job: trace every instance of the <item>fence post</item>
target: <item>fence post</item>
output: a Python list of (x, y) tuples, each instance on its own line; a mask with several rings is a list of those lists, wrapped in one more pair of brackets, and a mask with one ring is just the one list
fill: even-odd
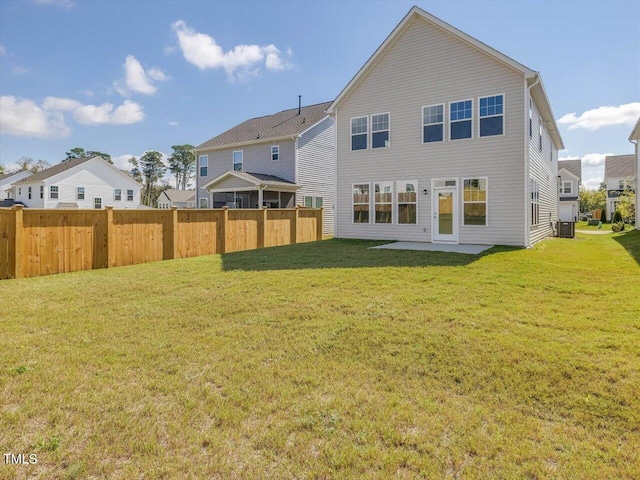
[(220, 246), (221, 244), (221, 254), (226, 253), (227, 247), (226, 249), (227, 243), (227, 228), (229, 213), (229, 209), (226, 205), (222, 207), (222, 219), (220, 233), (221, 241)]
[(166, 259), (174, 259), (178, 258), (178, 230), (177, 226), (178, 220), (178, 207), (172, 206), (170, 212), (170, 217), (169, 221), (168, 230), (164, 236), (165, 246)]
[(293, 244), (297, 243), (297, 234), (299, 218), (299, 210), (300, 206), (296, 205), (295, 208), (294, 217), (294, 221), (292, 222), (291, 229), (291, 237), (290, 241), (292, 245)]
[(257, 231), (258, 238), (257, 241), (257, 247), (262, 248), (267, 246), (267, 207), (262, 207), (261, 211), (258, 212)]
[(23, 205), (15, 205), (13, 206), (15, 221), (14, 252), (14, 279), (23, 278), (24, 274), (23, 267)]
[(106, 222), (106, 237), (107, 259), (107, 268), (116, 266), (115, 238), (113, 223), (113, 206), (106, 206), (105, 208), (107, 221)]
[(317, 231), (316, 232), (316, 240), (322, 240), (323, 236), (323, 208), (321, 207), (319, 211), (320, 215), (317, 218), (316, 227)]

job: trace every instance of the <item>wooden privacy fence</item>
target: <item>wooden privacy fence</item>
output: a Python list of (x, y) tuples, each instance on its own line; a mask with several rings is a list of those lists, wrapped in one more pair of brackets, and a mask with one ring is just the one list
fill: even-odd
[(130, 265), (169, 259), (192, 257), (313, 241), (322, 239), (322, 209), (299, 208), (289, 209), (259, 209), (157, 210), (115, 210), (111, 207), (101, 210), (71, 210), (25, 209), (20, 205), (9, 209), (0, 207), (0, 279), (28, 277), (84, 270)]

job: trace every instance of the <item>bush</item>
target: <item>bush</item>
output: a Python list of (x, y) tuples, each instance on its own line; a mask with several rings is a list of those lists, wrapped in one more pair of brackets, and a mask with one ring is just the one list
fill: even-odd
[(620, 211), (616, 210), (613, 215), (612, 222), (617, 223), (619, 223), (623, 221), (622, 216)]
[(601, 211), (601, 214), (600, 219), (602, 223), (605, 223), (606, 221), (606, 210), (604, 207)]
[(614, 232), (618, 232), (623, 231), (625, 227), (623, 222), (613, 222), (612, 225), (612, 231)]

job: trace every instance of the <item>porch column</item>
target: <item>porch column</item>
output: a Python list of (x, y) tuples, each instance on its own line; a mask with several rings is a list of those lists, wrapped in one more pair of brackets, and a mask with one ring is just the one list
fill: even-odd
[(261, 187), (259, 187), (258, 192), (258, 208), (263, 208), (263, 188)]

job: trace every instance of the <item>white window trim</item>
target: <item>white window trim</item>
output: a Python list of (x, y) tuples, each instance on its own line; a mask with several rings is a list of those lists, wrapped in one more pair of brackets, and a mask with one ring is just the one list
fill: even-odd
[[(506, 97), (505, 93), (497, 93), (483, 96), (477, 98), (478, 112), (478, 124), (477, 128), (478, 138), (485, 138), (505, 136), (506, 134)], [(480, 99), (484, 98), (495, 97), (498, 96), (502, 96), (503, 102), (503, 112), (504, 113), (500, 114), (481, 116), (480, 113)], [(497, 117), (502, 115), (502, 129), (503, 131), (501, 135), (480, 136), (480, 124), (481, 119)]]
[[(397, 222), (394, 221), (394, 186), (395, 186), (393, 181), (373, 181), (370, 185), (370, 198), (373, 208), (370, 207), (370, 215), (372, 211), (374, 217), (369, 219), (374, 221), (369, 223), (377, 225), (393, 225)], [(383, 184), (388, 182), (391, 186), (391, 202), (376, 202), (375, 193), (375, 184)], [(390, 223), (382, 222), (380, 223), (376, 221), (376, 211), (375, 209), (377, 204), (384, 205), (391, 205), (391, 214), (392, 218)]]
[(374, 135), (373, 126), (373, 116), (384, 115), (388, 115), (388, 129), (384, 130), (379, 130), (374, 133), (378, 133), (388, 131), (388, 145), (383, 147), (378, 147), (374, 149), (383, 148), (391, 148), (391, 133), (390, 135), (391, 125), (390, 112), (381, 112), (383, 113), (378, 113), (370, 115), (369, 118), (370, 126), (369, 124), (371, 135), (371, 149), (374, 150), (373, 143), (373, 133)]
[(27, 190), (28, 194), (27, 192), (28, 199), (31, 199), (32, 197), (32, 188), (30, 185)]
[[(116, 201), (122, 201), (122, 189), (116, 188), (114, 188), (113, 193), (113, 200)], [(119, 190), (120, 192), (120, 199), (117, 199), (117, 195), (116, 191)]]
[[(401, 227), (409, 227), (419, 225), (419, 189), (417, 180), (399, 180), (395, 182), (395, 190), (394, 195), (391, 197), (395, 204), (395, 220), (394, 224), (396, 224)], [(415, 204), (416, 208), (416, 223), (399, 223), (399, 208), (400, 204), (404, 204), (408, 205)], [(401, 184), (412, 183), (416, 190), (416, 202), (400, 202), (398, 197), (399, 193), (398, 184)], [(437, 143), (435, 142), (429, 142), (432, 143)]]
[[(450, 141), (459, 141), (470, 140), (474, 139), (473, 133), (474, 131), (474, 98), (469, 98), (467, 99), (463, 99), (452, 101), (448, 103), (448, 116), (447, 114), (449, 128), (448, 129), (449, 134), (448, 139)], [(467, 102), (465, 101), (471, 101), (471, 119), (458, 120), (452, 121), (451, 118), (451, 110), (450, 108), (453, 103)], [(467, 138), (455, 139), (456, 140), (451, 139), (451, 129), (452, 123), (457, 122), (468, 121), (471, 120), (471, 137)]]
[[(471, 176), (467, 177), (461, 177), (461, 201), (462, 211), (461, 209), (462, 225), (468, 227), (485, 228), (489, 226), (489, 184), (487, 176)], [(464, 203), (485, 203), (486, 206), (485, 211), (485, 225), (466, 225), (464, 218)], [(476, 201), (465, 201), (464, 196), (464, 184), (465, 180), (474, 180), (476, 179), (480, 180), (484, 178), (486, 189), (486, 196), (484, 202)]]
[[(303, 197), (303, 207), (308, 208), (313, 208), (313, 196), (305, 195)], [(307, 203), (306, 200), (309, 199), (310, 199), (310, 207), (307, 207)]]
[[(535, 179), (530, 177), (529, 186), (529, 211), (531, 216), (529, 224), (531, 228), (536, 228), (541, 225), (540, 220), (540, 191), (539, 182)], [(531, 212), (531, 205), (537, 205), (537, 223), (533, 223), (534, 221), (533, 212)], [(534, 203), (533, 193), (536, 192), (535, 201)]]
[[(49, 188), (49, 199), (58, 199), (59, 201), (59, 187), (56, 185), (51, 185)], [(56, 197), (53, 197), (52, 194), (53, 193), (51, 189), (56, 188)]]
[[(232, 169), (233, 171), (237, 171), (244, 172), (244, 157), (243, 150), (237, 150), (232, 152)], [(236, 170), (235, 165), (236, 167), (235, 154), (240, 152), (241, 156), (241, 162), (237, 162), (241, 165), (241, 170)]]
[[(198, 202), (198, 208), (201, 209), (208, 209), (209, 203), (209, 199), (206, 197), (201, 197)], [(202, 204), (204, 203), (205, 205), (203, 206)]]
[[(86, 196), (86, 188), (82, 186), (77, 186), (76, 189), (76, 200), (81, 200), (85, 200)], [(83, 198), (81, 199), (79, 197), (79, 189), (82, 188), (83, 190), (83, 194), (82, 192)]]
[[(324, 208), (324, 197), (320, 196), (315, 196), (313, 202), (314, 208)], [(321, 207), (317, 205), (318, 198), (319, 199), (320, 199), (322, 203)]]
[[(127, 197), (126, 201), (134, 201), (135, 195), (135, 193), (133, 189), (127, 189)], [(131, 200), (129, 200), (129, 192), (131, 192)]]
[[(94, 197), (93, 200), (94, 205), (94, 209), (102, 209), (103, 204), (102, 199), (102, 197)], [(96, 207), (97, 203), (96, 200), (100, 200), (100, 207), (98, 208)]]
[[(279, 145), (271, 145), (270, 148), (270, 155), (271, 161), (279, 161), (280, 159), (280, 154)], [(278, 158), (276, 159), (273, 158), (274, 154), (273, 148), (277, 148), (277, 152)]]
[[(444, 143), (447, 136), (445, 130), (445, 125), (448, 118), (446, 114), (446, 103), (441, 103), (439, 104), (435, 104), (422, 106), (420, 111), (421, 113), (421, 117), (420, 121), (422, 126), (421, 137), (421, 144)], [(438, 106), (442, 106), (443, 112), (443, 119), (442, 123), (432, 123), (426, 124), (424, 121), (424, 110), (427, 108), (436, 107)], [(424, 140), (424, 127), (432, 125), (442, 125), (442, 141), (426, 142)]]
[[(350, 151), (353, 152), (361, 151), (365, 150), (365, 151), (370, 149), (369, 140), (369, 125), (370, 119), (368, 115), (360, 115), (362, 116), (352, 117), (349, 122), (350, 136)], [(353, 145), (352, 139), (354, 135), (362, 135), (362, 133), (356, 134), (353, 133), (353, 128), (352, 123), (354, 119), (367, 118), (366, 126), (367, 124), (367, 132), (365, 132), (366, 136), (366, 149), (354, 150)]]
[(533, 99), (529, 98), (529, 136), (531, 140), (533, 136), (533, 111), (532, 100)]
[[(352, 225), (366, 225), (372, 223), (372, 214), (371, 216), (372, 210), (371, 206), (372, 204), (372, 182), (359, 182), (351, 184), (351, 198), (352, 202), (351, 215), (351, 221)], [(355, 185), (368, 185), (369, 189), (369, 199), (368, 203), (356, 203), (354, 200), (354, 189)], [(355, 205), (368, 205), (369, 209), (369, 217), (368, 222), (355, 222), (354, 217)]]
[[(571, 181), (563, 181), (562, 188), (562, 193), (565, 194), (572, 194), (573, 190), (572, 186), (573, 182)], [(566, 185), (568, 184), (569, 186), (569, 190), (567, 193), (566, 189)]]
[(543, 148), (543, 122), (541, 117), (539, 117), (539, 143), (538, 148), (539, 146), (539, 151), (542, 152)]
[(205, 176), (208, 176), (208, 155), (200, 155), (198, 158), (198, 176), (203, 177), (203, 175), (201, 175), (202, 168), (203, 168), (202, 164), (202, 160), (205, 159), (206, 166), (205, 164), (204, 169), (205, 167), (207, 171)]

